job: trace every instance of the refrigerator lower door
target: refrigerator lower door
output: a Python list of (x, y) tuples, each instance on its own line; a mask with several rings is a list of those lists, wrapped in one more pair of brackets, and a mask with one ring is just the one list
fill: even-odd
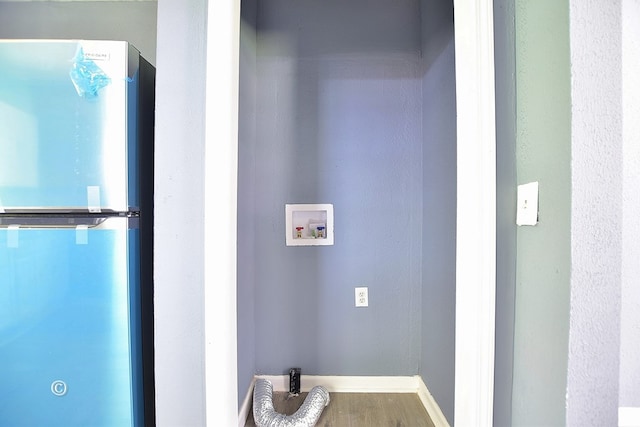
[(31, 228), (3, 223), (0, 229), (0, 426), (143, 426), (142, 395), (139, 323), (139, 295), (138, 228), (130, 228), (128, 218), (111, 218), (100, 226), (81, 226), (65, 228)]

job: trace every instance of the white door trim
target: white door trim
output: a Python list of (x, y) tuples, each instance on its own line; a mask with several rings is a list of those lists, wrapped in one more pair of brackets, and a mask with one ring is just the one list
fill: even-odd
[(493, 422), (496, 261), (496, 159), (493, 12), (493, 2), (489, 0), (454, 0), (457, 124), (457, 207), (456, 264), (456, 327), (455, 350), (455, 424), (462, 426), (491, 426)]
[(204, 213), (206, 218), (204, 222), (204, 289), (205, 389), (207, 426), (219, 425), (230, 426), (236, 424), (238, 419), (237, 352), (237, 305), (236, 296), (237, 278), (236, 274), (237, 262), (237, 196), (239, 49), (240, 27), (240, 0), (214, 2), (208, 1), (206, 51), (207, 59), (206, 82), (204, 169)]

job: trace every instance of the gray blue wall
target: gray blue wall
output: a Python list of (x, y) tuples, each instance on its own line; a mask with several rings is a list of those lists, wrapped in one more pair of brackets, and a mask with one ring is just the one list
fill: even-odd
[(255, 193), (256, 131), (256, 82), (257, 78), (256, 61), (256, 26), (257, 0), (243, 0), (241, 6), (240, 63), (239, 90), (238, 168), (238, 222), (239, 226), (238, 237), (237, 304), (238, 376), (238, 408), (241, 406), (255, 373), (256, 362), (255, 341), (255, 261), (256, 257), (255, 244), (256, 223), (255, 219), (256, 207)]
[(450, 423), (454, 421), (455, 316), (456, 194), (456, 147), (455, 58), (452, 3), (448, 1), (421, 1), (422, 35), (421, 39), (422, 53), (421, 73), (422, 85), (422, 150), (423, 200), (422, 221), (423, 225), (422, 242), (423, 253), (422, 264), (420, 357), (419, 373)]
[[(256, 371), (261, 374), (283, 374), (289, 367), (300, 366), (304, 375), (411, 375), (417, 373), (420, 336), (422, 174), (419, 57), (420, 24), (417, 2), (405, 0), (399, 3), (327, 1), (320, 3), (281, 0), (258, 3), (257, 137), (255, 149), (255, 265)], [(284, 243), (284, 205), (288, 203), (333, 203), (335, 215), (335, 245), (327, 247), (287, 247)], [(369, 309), (354, 308), (355, 286), (369, 286)]]

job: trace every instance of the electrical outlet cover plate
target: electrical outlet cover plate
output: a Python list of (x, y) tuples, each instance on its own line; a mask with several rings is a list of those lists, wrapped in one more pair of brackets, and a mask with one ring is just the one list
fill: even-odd
[(355, 290), (355, 306), (358, 307), (368, 307), (368, 288), (366, 287), (356, 287)]

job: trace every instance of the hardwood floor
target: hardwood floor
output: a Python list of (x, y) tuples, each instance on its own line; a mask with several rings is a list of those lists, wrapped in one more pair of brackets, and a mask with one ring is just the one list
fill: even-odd
[[(321, 427), (435, 427), (432, 422), (417, 395), (412, 393), (330, 393), (330, 403), (324, 410), (316, 426)], [(274, 407), (277, 412), (287, 415), (293, 414), (302, 404), (307, 393), (302, 393), (298, 396), (289, 397), (288, 392), (273, 392)], [(244, 427), (256, 427), (251, 412)]]

